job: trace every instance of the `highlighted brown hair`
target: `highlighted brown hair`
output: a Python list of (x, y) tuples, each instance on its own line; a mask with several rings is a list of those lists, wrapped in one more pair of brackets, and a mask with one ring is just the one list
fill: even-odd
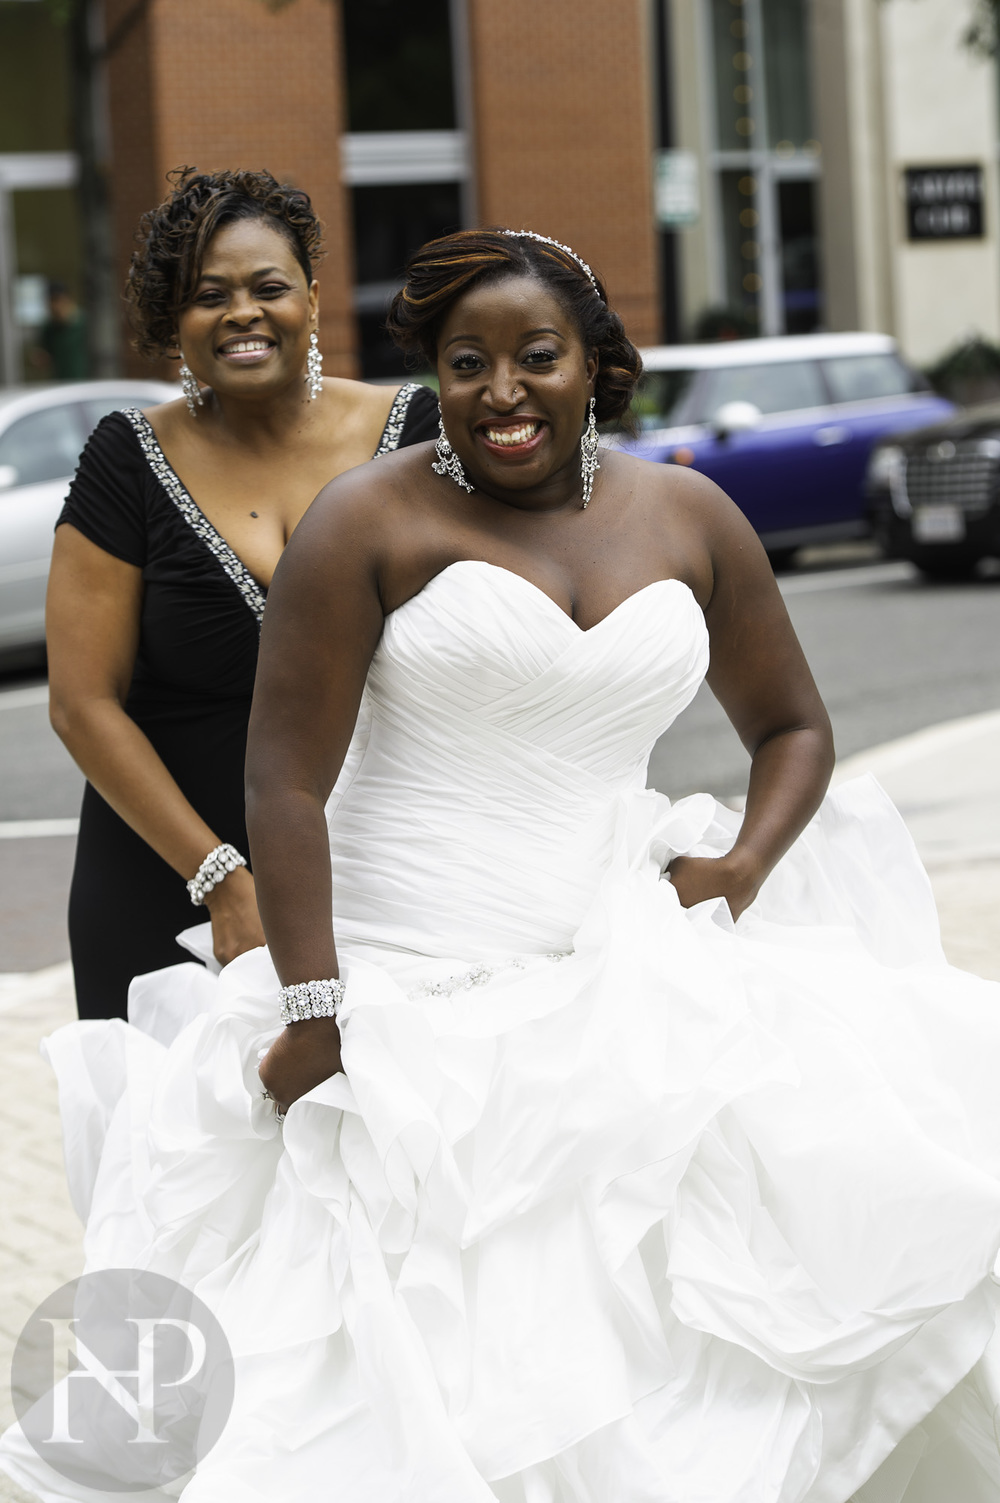
[(395, 342), (406, 352), (420, 352), (431, 364), (436, 360), (438, 335), (443, 320), (456, 300), (476, 285), (517, 276), (532, 276), (551, 290), (574, 321), (585, 348), (596, 351), (599, 360), (595, 389), (597, 420), (632, 428), (631, 404), (642, 369), (640, 353), (629, 340), (620, 317), (610, 308), (603, 283), (596, 277), (597, 291), (580, 262), (563, 247), (499, 229), (461, 231), (425, 244), (407, 262), (404, 287), (393, 298), (386, 324)]
[(314, 263), (322, 254), (322, 228), (305, 191), (280, 183), (267, 171), (230, 170), (203, 174), (184, 166), (167, 175), (174, 188), (166, 200), (141, 218), (126, 284), (126, 297), (137, 350), (153, 359), (164, 354), (176, 343), (177, 315), (188, 304), (200, 277), (207, 246), (221, 227), (242, 220), (256, 219), (267, 223), (286, 238), (308, 282), (312, 281)]

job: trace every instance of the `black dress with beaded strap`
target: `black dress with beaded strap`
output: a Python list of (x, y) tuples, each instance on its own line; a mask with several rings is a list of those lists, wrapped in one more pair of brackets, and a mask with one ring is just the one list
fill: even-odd
[[(125, 710), (149, 739), (189, 802), (222, 840), (247, 854), (243, 768), (265, 592), (206, 518), (165, 459), (147, 419), (136, 410), (106, 416), (89, 440), (58, 523), (69, 523), (107, 552), (142, 569), (143, 583), (139, 646)], [(89, 783), (85, 788), (69, 908), (70, 942), (80, 1017), (124, 1017), (131, 977), (191, 958), (174, 937), (205, 914), (192, 908), (184, 882), (112, 809)], [(437, 437), (438, 403), (432, 390), (412, 383), (399, 391), (375, 455)]]

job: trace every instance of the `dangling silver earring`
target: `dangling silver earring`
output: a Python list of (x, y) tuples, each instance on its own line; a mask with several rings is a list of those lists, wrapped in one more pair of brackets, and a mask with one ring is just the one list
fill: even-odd
[(309, 387), (309, 400), (316, 400), (323, 390), (322, 379), (322, 355), (319, 350), (317, 333), (313, 331), (310, 336), (305, 380)]
[(432, 463), (432, 470), (439, 475), (447, 477), (471, 494), (475, 487), (468, 482), (459, 458), (455, 453), (446, 435), (442, 418), (440, 422), (440, 432), (435, 448), (438, 460)]
[(182, 388), (191, 417), (197, 417), (197, 408), (204, 405), (204, 401), (198, 381), (186, 363), (182, 361), (179, 372), (181, 378)]
[(596, 398), (592, 396), (589, 402), (589, 413), (588, 424), (581, 440), (581, 471), (583, 484), (582, 497), (582, 508), (587, 509), (592, 495), (595, 474), (600, 467), (598, 459), (598, 436), (595, 415)]

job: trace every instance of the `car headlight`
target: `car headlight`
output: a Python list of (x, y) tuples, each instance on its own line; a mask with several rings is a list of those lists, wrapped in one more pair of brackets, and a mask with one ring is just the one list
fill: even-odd
[(897, 445), (886, 445), (875, 448), (869, 460), (866, 477), (867, 484), (874, 489), (888, 489), (892, 491), (897, 488), (904, 475), (904, 451)]

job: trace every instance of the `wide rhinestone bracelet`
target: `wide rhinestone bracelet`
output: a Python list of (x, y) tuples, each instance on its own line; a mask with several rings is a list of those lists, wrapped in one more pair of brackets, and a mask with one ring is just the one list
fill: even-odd
[(336, 1019), (345, 994), (345, 983), (337, 978), (315, 980), (282, 987), (279, 994), (280, 1002), (280, 1019), (283, 1025), (314, 1018), (329, 1017)]
[(186, 883), (191, 902), (196, 906), (204, 904), (206, 895), (228, 875), (238, 867), (246, 867), (246, 861), (236, 848), (229, 844), (223, 843), (214, 848), (203, 860), (194, 878)]

